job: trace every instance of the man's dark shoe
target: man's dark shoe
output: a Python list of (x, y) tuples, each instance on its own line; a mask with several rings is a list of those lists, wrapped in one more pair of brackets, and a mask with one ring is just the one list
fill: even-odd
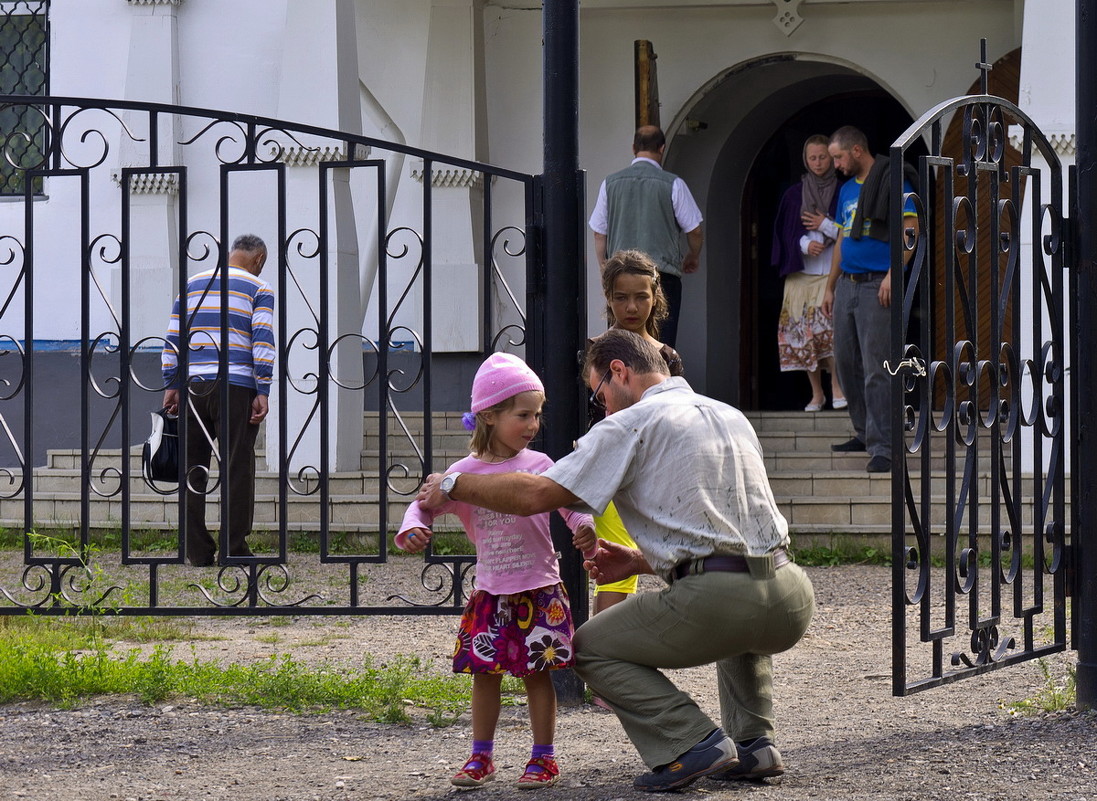
[(864, 442), (856, 437), (854, 437), (845, 442), (832, 445), (830, 449), (834, 452), (862, 452), (866, 451), (866, 446)]
[(892, 466), (891, 460), (883, 456), (877, 455), (872, 457), (868, 463), (866, 470), (870, 473), (886, 473), (891, 472)]
[(688, 751), (678, 757), (674, 762), (637, 777), (634, 781), (634, 788), (648, 792), (663, 792), (677, 790), (690, 784), (698, 778), (726, 770), (736, 765), (738, 761), (735, 744), (724, 733), (722, 729), (717, 728), (707, 737)]
[(712, 774), (710, 778), (722, 781), (741, 780), (750, 780), (759, 781), (766, 778), (781, 776), (785, 771), (781, 755), (768, 737), (761, 737), (752, 742), (749, 746), (737, 745), (739, 763), (726, 770)]

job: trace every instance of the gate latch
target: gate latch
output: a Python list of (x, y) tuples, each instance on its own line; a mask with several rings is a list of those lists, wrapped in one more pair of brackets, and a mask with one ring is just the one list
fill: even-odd
[(909, 357), (897, 363), (894, 369), (887, 359), (883, 362), (883, 366), (891, 376), (897, 376), (901, 371), (908, 370), (915, 377), (925, 377), (927, 373), (926, 365), (924, 361), (918, 357)]

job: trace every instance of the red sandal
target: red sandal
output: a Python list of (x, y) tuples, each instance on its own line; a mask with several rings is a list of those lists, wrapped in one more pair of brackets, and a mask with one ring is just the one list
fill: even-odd
[(550, 787), (557, 783), (559, 776), (559, 770), (556, 760), (552, 757), (538, 757), (530, 759), (523, 774), (517, 781), (517, 788), (522, 789), (534, 789), (544, 787)]
[(473, 753), (462, 768), (451, 778), (451, 784), (460, 787), (479, 787), (495, 778), (495, 767), (490, 755), (479, 753)]

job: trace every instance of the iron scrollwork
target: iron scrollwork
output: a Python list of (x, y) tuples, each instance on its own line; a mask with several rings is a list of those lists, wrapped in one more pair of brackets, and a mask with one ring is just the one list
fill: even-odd
[[(915, 194), (919, 223), (917, 235), (893, 228), (892, 253), (904, 253), (910, 264), (893, 268), (893, 283), (901, 279), (901, 303), (893, 303), (892, 341), (906, 344), (889, 369), (893, 376), (893, 452), (903, 455), (893, 472), (893, 627), (893, 693), (902, 695), (1065, 649), (1066, 637), (1061, 568), (1066, 539), (1063, 336), (1065, 258), (1060, 238), (1064, 200), (1062, 168), (1053, 146), (1026, 114), (1013, 103), (985, 93), (945, 101), (916, 121), (891, 147), (892, 164), (901, 162), (914, 142), (930, 142), (930, 153), (918, 160), (923, 183)], [(950, 121), (960, 135), (952, 141), (944, 132)], [(895, 198), (891, 213), (900, 218), (903, 208)]]
[[(47, 186), (39, 205), (4, 204), (0, 223), (0, 518), (24, 531), (22, 575), (10, 576), (15, 558), (0, 560), (0, 613), (72, 614), (98, 608), (158, 614), (458, 613), (467, 597), (474, 572), (472, 555), (429, 552), (419, 580), (423, 592), (395, 594), (383, 586), (394, 570), (388, 551), (394, 505), (409, 502), (422, 478), (453, 455), (435, 443), (445, 417), (432, 394), (431, 258), (439, 246), (430, 224), (440, 192), (468, 192), (475, 237), (481, 356), (497, 347), (522, 348), (527, 338), (522, 286), (531, 267), (527, 238), (532, 227), (533, 176), (369, 137), (266, 118), (162, 104), (70, 98), (5, 96), (0, 106), (35, 120), (35, 147), (29, 148), (25, 131), (0, 131), (0, 149), (22, 185)], [(141, 477), (137, 458), (149, 411), (160, 407), (165, 388), (159, 361), (165, 348), (186, 364), (200, 337), (225, 359), (220, 332), (194, 332), (177, 347), (165, 335), (172, 299), (185, 288), (187, 274), (222, 269), (238, 220), (266, 215), (270, 263), (264, 275), (276, 294), (276, 379), (261, 443), (253, 556), (222, 555), (213, 569), (187, 566), (182, 534), (187, 496), (203, 487), (218, 529), (227, 526), (226, 482), (221, 480), (220, 429), (199, 431), (214, 446), (212, 466), (184, 465), (179, 485), (149, 486)], [(49, 290), (62, 290), (72, 301), (79, 341), (67, 352), (78, 371), (78, 434), (63, 446), (35, 442), (48, 404), (29, 378), (47, 357), (39, 346)], [(363, 449), (348, 460), (335, 455), (337, 398), (363, 408)], [(390, 165), (409, 157), (422, 161), (420, 189), (413, 211), (392, 201)], [(365, 243), (357, 257), (362, 302), (356, 316), (333, 308), (352, 261), (335, 258), (350, 238)], [(52, 224), (77, 233), (78, 256), (59, 257), (31, 219), (48, 207)], [(88, 561), (63, 558), (41, 547), (38, 531), (67, 544)], [(376, 215), (329, 211), (330, 200), (341, 192), (356, 212), (373, 209)], [(338, 363), (361, 350), (362, 370), (340, 370)], [(163, 225), (158, 248), (148, 247), (149, 226)], [(184, 430), (203, 425), (194, 415), (181, 416)]]

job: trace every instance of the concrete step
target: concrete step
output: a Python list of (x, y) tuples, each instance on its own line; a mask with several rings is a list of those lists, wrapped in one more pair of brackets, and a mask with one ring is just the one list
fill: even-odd
[[(866, 473), (867, 454), (833, 453), (829, 447), (852, 436), (846, 412), (792, 412), (747, 412), (760, 438), (775, 497), (793, 532), (806, 537), (825, 537), (841, 531), (856, 536), (888, 536), (891, 525), (891, 475)], [(396, 527), (424, 472), (416, 448), (422, 449), (423, 415), (419, 412), (387, 417), (389, 435), (386, 464), (379, 464), (379, 415), (365, 412), (363, 446), (359, 471), (332, 473), (329, 485), (330, 501), (322, 510), (314, 476), (293, 476), (288, 494), (285, 527), (290, 531), (315, 532), (326, 518), (332, 530), (366, 534), (376, 532), (380, 523), (379, 489), (382, 476), (390, 488), (387, 515), (390, 529)], [(70, 526), (80, 518), (80, 452), (75, 450), (50, 451), (47, 467), (34, 470), (35, 522), (41, 527)], [(131, 528), (173, 530), (178, 519), (178, 495), (159, 496), (150, 490), (140, 477), (140, 445), (128, 449)], [(95, 525), (118, 527), (122, 502), (117, 490), (123, 453), (117, 449), (100, 451), (93, 466), (96, 486), (111, 498), (92, 493), (89, 516)], [(440, 469), (467, 455), (468, 432), (462, 427), (460, 411), (435, 414), (432, 435), (432, 469)], [(278, 531), (278, 473), (264, 471), (257, 474), (256, 530)], [(945, 434), (932, 435), (933, 496), (930, 526), (936, 531), (945, 523)], [(21, 529), (23, 508), (21, 494), (0, 501), (0, 524)], [(984, 503), (991, 486), (989, 447), (980, 450), (975, 488)], [(441, 519), (438, 530), (461, 530), (455, 517)], [(206, 503), (210, 517), (218, 516), (217, 493)], [(989, 508), (982, 507), (981, 527), (989, 524)], [(907, 464), (913, 472), (921, 469), (920, 460), (911, 458)], [(912, 481), (915, 493), (920, 493), (921, 483), (916, 474)], [(1025, 521), (1031, 518), (1031, 503), (1024, 510)], [(258, 453), (260, 466), (266, 454)], [(957, 492), (963, 477), (956, 479)], [(1028, 496), (1036, 492), (1025, 486)]]

